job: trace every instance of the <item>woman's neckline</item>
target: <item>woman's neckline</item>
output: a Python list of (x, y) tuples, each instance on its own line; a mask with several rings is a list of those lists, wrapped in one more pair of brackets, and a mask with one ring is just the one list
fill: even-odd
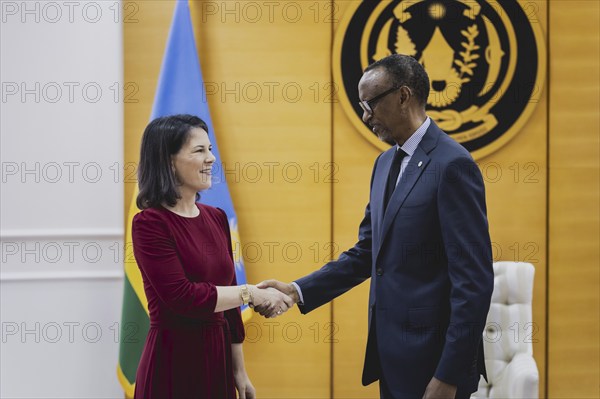
[(198, 210), (198, 214), (194, 216), (191, 216), (183, 215), (174, 211), (170, 209), (169, 209), (163, 205), (160, 207), (172, 214), (177, 216), (181, 218), (188, 219), (195, 219), (201, 216), (201, 210), (200, 205), (199, 203), (195, 203), (196, 206)]

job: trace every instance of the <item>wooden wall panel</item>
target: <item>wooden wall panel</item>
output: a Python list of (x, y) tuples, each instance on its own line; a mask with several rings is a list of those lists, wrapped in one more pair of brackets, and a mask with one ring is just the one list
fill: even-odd
[[(324, 256), (323, 248), (330, 239), (330, 189), (323, 169), (330, 160), (330, 106), (323, 100), (327, 93), (323, 88), (329, 79), (330, 26), (322, 21), (315, 22), (309, 7), (314, 3), (282, 3), (271, 10), (262, 3), (256, 3), (248, 9), (248, 1), (228, 2), (193, 2), (197, 35), (205, 80), (219, 86), (219, 92), (208, 98), (225, 166), (229, 170), (238, 170), (226, 176), (234, 178), (230, 188), (239, 218), (241, 236), (249, 282), (255, 283), (268, 278), (290, 281), (315, 269), (314, 255)], [(257, 315), (247, 324), (248, 338), (244, 346), (249, 373), (261, 398), (327, 397), (330, 390), (330, 351), (325, 332), (330, 319), (328, 305), (305, 317), (295, 309), (276, 320), (266, 320)], [(224, 89), (231, 93), (223, 96)]]
[[(358, 227), (369, 199), (369, 186), (373, 163), (380, 151), (363, 138), (348, 118), (340, 103), (335, 102), (333, 112), (333, 159), (338, 169), (338, 180), (333, 186), (333, 239), (341, 253), (355, 244), (358, 236)], [(333, 321), (338, 329), (337, 341), (333, 346), (333, 398), (379, 398), (379, 385), (375, 383), (363, 388), (361, 382), (368, 327), (368, 298), (370, 279), (333, 301)], [(334, 24), (336, 29), (345, 12), (357, 1), (336, 1), (338, 21)]]
[[(277, 3), (274, 9), (258, 1), (256, 10), (248, 7), (249, 2), (191, 2), (205, 80), (210, 82), (208, 98), (236, 209), (249, 280), (255, 282), (271, 277), (289, 281), (316, 269), (328, 260), (331, 240), (338, 253), (354, 244), (366, 202), (372, 163), (379, 152), (358, 133), (338, 103), (328, 104), (332, 32), (351, 2), (336, 1), (333, 27), (329, 19), (330, 1)], [(522, 129), (506, 146), (478, 161), (486, 181), (488, 212), (495, 259), (529, 261), (536, 267), (533, 310), (535, 330), (534, 355), (540, 370), (540, 397), (598, 397), (599, 351), (598, 227), (599, 179), (598, 166), (599, 10), (597, 2), (534, 1), (535, 20), (549, 37), (549, 83), (542, 91), (536, 109)], [(267, 321), (255, 315), (248, 326), (249, 339), (245, 346), (247, 367), (261, 397), (378, 398), (377, 384), (364, 388), (360, 383), (367, 329), (368, 281), (326, 306), (305, 317), (293, 311), (278, 319)], [(141, 133), (148, 121), (174, 3), (170, 1), (124, 2), (125, 9), (134, 17), (125, 23), (125, 82), (130, 82), (131, 95), (125, 105), (125, 177), (132, 177), (137, 163)], [(126, 211), (133, 188), (134, 178), (125, 183)], [(335, 166), (333, 181), (328, 180), (332, 160)], [(297, 102), (294, 97), (299, 87), (302, 93)], [(522, 329), (517, 339), (526, 339)]]
[[(540, 89), (536, 107), (528, 120), (512, 140), (495, 152), (484, 158), (478, 160), (486, 185), (486, 197), (488, 208), (488, 216), (495, 261), (520, 261), (532, 263), (535, 269), (533, 300), (533, 329), (528, 326), (518, 326), (518, 330), (512, 329), (503, 332), (522, 342), (529, 339), (533, 340), (533, 350), (540, 376), (540, 397), (545, 397), (546, 339), (547, 334), (546, 315), (547, 240), (546, 223), (547, 201), (547, 116), (548, 87), (545, 81)], [(542, 1), (521, 3), (528, 12), (530, 24), (539, 24), (547, 43), (547, 3)]]
[[(327, 2), (301, 2), (288, 5), (284, 3), (212, 2), (199, 1), (190, 3), (212, 118), (225, 171), (221, 176), (227, 178), (238, 217), (242, 248), (249, 282), (256, 283), (269, 277), (289, 281), (310, 272), (320, 265), (314, 258), (328, 255), (327, 244), (330, 240), (331, 200), (327, 174), (331, 157), (330, 106), (325, 100), (330, 73), (330, 24), (323, 22)], [(256, 314), (247, 325), (248, 338), (244, 344), (247, 370), (261, 398), (328, 397), (330, 392), (330, 345), (327, 340), (330, 314), (328, 305), (306, 316), (301, 316), (296, 309), (276, 320), (265, 320)], [(128, 161), (136, 162), (140, 135), (148, 120), (173, 9), (174, 1), (136, 2), (138, 23), (125, 26), (126, 80), (135, 80), (140, 87), (139, 104), (126, 104)]]
[(599, 202), (599, 156), (600, 64), (599, 60), (600, 34), (600, 7), (598, 2), (584, 1), (551, 1), (550, 6), (550, 51), (551, 57), (549, 157), (550, 161), (549, 220), (549, 307), (548, 398), (600, 398), (600, 337), (599, 250)]
[(131, 93), (124, 101), (125, 112), (124, 127), (124, 187), (124, 223), (126, 223), (132, 196), (137, 182), (137, 167), (142, 133), (149, 121), (159, 74), (170, 25), (173, 5), (171, 1), (138, 2), (134, 1), (124, 1), (123, 5), (124, 17), (124, 85), (130, 85), (126, 93)]
[[(334, 241), (339, 247), (339, 252), (351, 247), (357, 241), (358, 227), (369, 199), (369, 184), (374, 160), (380, 152), (358, 133), (339, 103), (335, 103), (333, 112), (334, 162), (339, 167), (339, 180), (334, 186), (333, 202), (334, 216), (333, 223)], [(378, 384), (372, 384), (366, 388), (361, 385), (362, 372), (368, 328), (368, 298), (370, 279), (333, 302), (333, 320), (339, 331), (339, 340), (333, 346), (333, 398), (374, 398), (379, 396)], [(339, 20), (354, 2), (346, 1), (336, 1), (339, 8)], [(340, 24), (337, 20), (336, 27)]]
[[(478, 161), (485, 179), (490, 231), (494, 247), (495, 260), (527, 261), (533, 263), (536, 269), (533, 310), (536, 329), (534, 336), (534, 353), (541, 376), (540, 393), (544, 395), (545, 348), (546, 342), (546, 213), (547, 160), (546, 156), (547, 134), (547, 92), (545, 86), (540, 93), (535, 110), (518, 134), (501, 149)], [(339, 168), (339, 182), (334, 185), (334, 239), (342, 251), (355, 243), (357, 236), (358, 226), (368, 199), (368, 188), (373, 162), (379, 152), (359, 134), (351, 123), (340, 105), (334, 106), (334, 161)], [(339, 342), (334, 345), (334, 398), (366, 398), (379, 397), (377, 383), (365, 389), (360, 383), (367, 331), (368, 281), (334, 301), (334, 322), (339, 328)], [(545, 2), (539, 1), (527, 10), (535, 10), (531, 23), (538, 23), (545, 35), (547, 8)], [(527, 339), (528, 330), (521, 326), (518, 335), (512, 331), (506, 331), (520, 340)], [(340, 17), (352, 2), (338, 1)]]

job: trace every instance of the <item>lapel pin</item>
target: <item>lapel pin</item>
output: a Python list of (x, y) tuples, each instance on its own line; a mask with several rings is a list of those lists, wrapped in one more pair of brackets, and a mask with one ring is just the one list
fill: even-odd
[(422, 165), (424, 163), (421, 161), (419, 161), (418, 165), (419, 169)]

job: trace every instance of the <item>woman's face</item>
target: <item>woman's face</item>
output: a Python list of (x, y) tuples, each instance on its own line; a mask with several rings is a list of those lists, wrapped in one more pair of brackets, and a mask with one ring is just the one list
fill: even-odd
[(200, 128), (191, 128), (187, 142), (182, 147), (179, 152), (171, 156), (172, 166), (176, 175), (182, 195), (196, 193), (211, 187), (211, 173), (213, 164), (216, 159), (212, 153), (212, 147), (207, 132)]

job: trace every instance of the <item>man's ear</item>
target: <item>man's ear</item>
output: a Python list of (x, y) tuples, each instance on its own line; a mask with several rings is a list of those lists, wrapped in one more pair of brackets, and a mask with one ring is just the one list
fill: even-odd
[(406, 86), (403, 86), (399, 89), (400, 93), (400, 100), (401, 104), (405, 104), (412, 96), (412, 93), (410, 89)]

